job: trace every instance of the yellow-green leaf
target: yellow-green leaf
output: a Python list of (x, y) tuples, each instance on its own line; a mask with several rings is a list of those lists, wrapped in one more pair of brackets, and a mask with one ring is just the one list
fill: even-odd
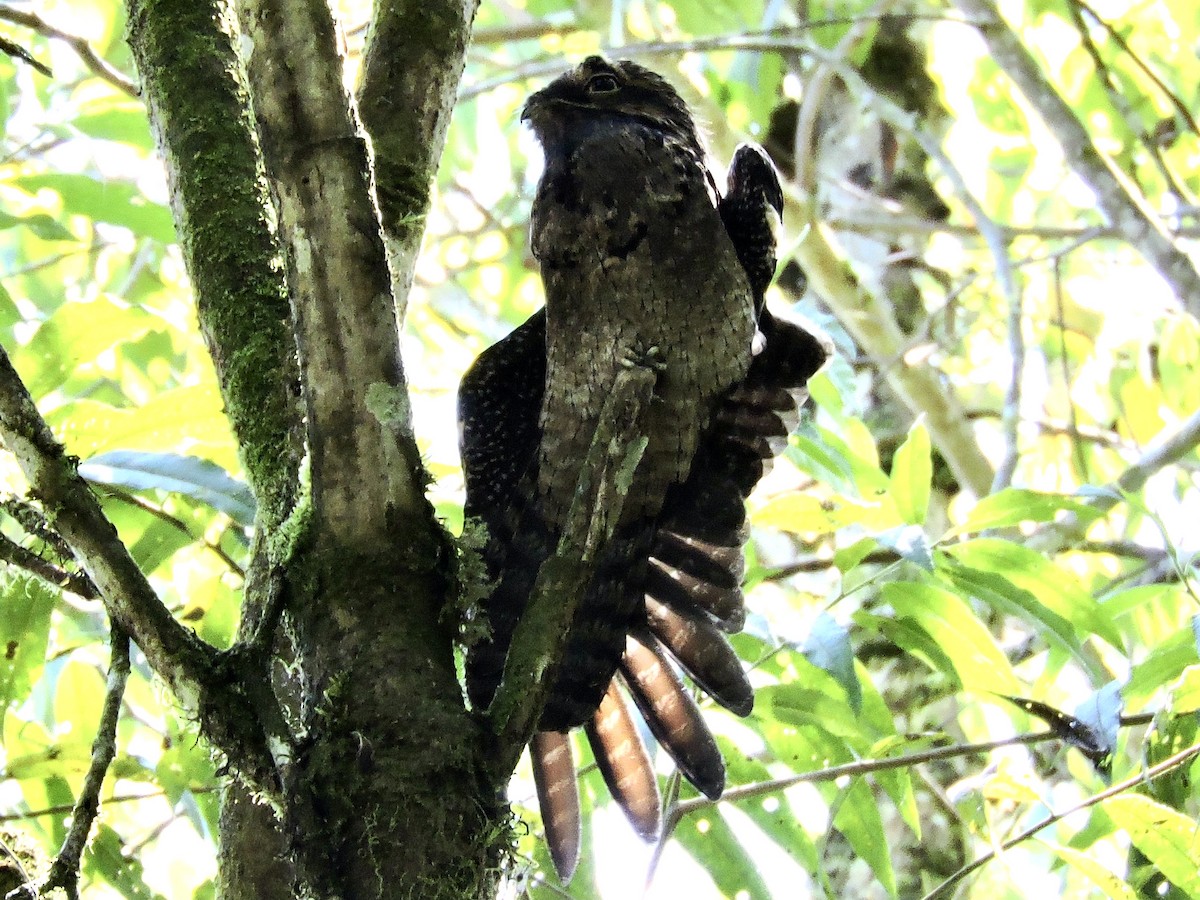
[(889, 490), (901, 518), (908, 524), (924, 524), (929, 504), (932, 475), (931, 448), (929, 435), (923, 421), (919, 418), (911, 428), (905, 441), (896, 451), (893, 459), (889, 482)]
[(1141, 794), (1123, 794), (1103, 801), (1103, 808), (1118, 826), (1128, 833), (1133, 843), (1147, 858), (1174, 886), (1196, 900), (1200, 900), (1200, 825), (1190, 818)]

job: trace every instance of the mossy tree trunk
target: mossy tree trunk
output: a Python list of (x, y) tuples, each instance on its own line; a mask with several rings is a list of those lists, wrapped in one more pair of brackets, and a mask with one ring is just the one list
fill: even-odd
[[(243, 0), (232, 17), (216, 3), (191, 0), (129, 0), (130, 39), (170, 182), (177, 226), (196, 292), (197, 309), (260, 510), (238, 645), (213, 655), (215, 671), (254, 714), (244, 745), (220, 739), (220, 729), (205, 729), (230, 771), (221, 833), (222, 895), (227, 898), (323, 897), (488, 897), (494, 894), (508, 833), (485, 727), (465, 707), (452, 656), (456, 622), (444, 612), (455, 591), (455, 553), (424, 496), (425, 478), (413, 436), (399, 346), (399, 312), (408, 289), (431, 184), (450, 115), (477, 0), (379, 0), (361, 95), (363, 115), (375, 141), (375, 160), (341, 80), (341, 62), (327, 0)], [(202, 680), (196, 697), (184, 701), (205, 707), (208, 687)]]

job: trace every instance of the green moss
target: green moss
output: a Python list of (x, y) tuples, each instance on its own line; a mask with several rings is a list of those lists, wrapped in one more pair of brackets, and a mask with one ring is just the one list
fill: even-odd
[(248, 96), (235, 75), (237, 67), (232, 45), (211, 5), (187, 0), (144, 0), (129, 3), (129, 33), (158, 137), (172, 175), (176, 218), (188, 270), (194, 285), (201, 328), (212, 352), (227, 410), (240, 446), (243, 463), (260, 506), (260, 521), (268, 529), (288, 516), (294, 501), (300, 453), (297, 369), (286, 288), (280, 265), (281, 252), (271, 228), (268, 195), (259, 167)]
[[(430, 189), (434, 172), (431, 164), (419, 165), (394, 161), (394, 156), (390, 154), (376, 161), (376, 190), (383, 216), (385, 229), (403, 241), (417, 240), (423, 230), (430, 201)], [(384, 149), (396, 151), (401, 148), (385, 147)]]
[(385, 427), (398, 429), (405, 434), (412, 435), (412, 416), (411, 405), (406, 388), (402, 385), (389, 385), (377, 382), (369, 385), (366, 394), (366, 402), (368, 410)]
[(473, 517), (465, 521), (462, 535), (453, 542), (452, 574), (453, 590), (441, 612), (442, 621), (454, 628), (462, 645), (468, 648), (491, 634), (490, 625), (482, 613), (481, 603), (492, 591), (495, 582), (489, 575), (482, 554), (488, 542), (488, 529), (481, 519)]

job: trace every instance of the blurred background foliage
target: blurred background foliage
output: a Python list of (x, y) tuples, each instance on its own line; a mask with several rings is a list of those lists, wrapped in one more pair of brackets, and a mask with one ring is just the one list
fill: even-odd
[[(1200, 897), (1197, 762), (1187, 756), (1152, 780), (1138, 774), (1194, 745), (1200, 686), (1195, 568), (1200, 377), (1199, 297), (1180, 297), (1104, 215), (1055, 124), (1042, 121), (962, 13), (935, 3), (844, 0), (484, 0), (437, 185), (415, 287), (407, 301), (404, 356), (436, 507), (452, 532), (462, 525), (453, 392), (472, 357), (539, 307), (542, 289), (524, 237), (541, 154), (518, 122), (523, 97), (584, 54), (628, 55), (669, 75), (704, 122), (717, 169), (741, 139), (766, 144), (785, 178), (788, 200), (773, 307), (825, 329), (839, 353), (813, 384), (811, 412), (753, 501), (746, 632), (734, 639), (758, 689), (755, 712), (744, 721), (710, 710), (730, 767), (730, 799), (712, 805), (668, 773), (668, 836), (652, 848), (632, 837), (593, 770), (584, 774), (585, 860), (569, 890), (556, 883), (540, 842), (529, 774), (520, 770), (511, 790), (529, 825), (509, 890), (515, 895), (705, 897), (920, 897), (944, 884), (944, 897)], [(92, 0), (0, 4), (0, 35), (54, 70), (52, 78), (0, 55), (0, 340), (161, 596), (208, 641), (227, 646), (234, 629), (252, 511), (174, 240), (165, 181), (135, 88), (121, 4)], [(1188, 0), (1016, 0), (1002, 4), (1006, 20), (1138, 203), (1181, 250), (1195, 254), (1200, 183), (1200, 7)], [(109, 664), (100, 604), (29, 573), (33, 557), (60, 583), (72, 569), (54, 540), (17, 500), (24, 488), (13, 461), (0, 453), (4, 491), (0, 623), (0, 816), (10, 847), (30, 840), (54, 854), (89, 757)], [(136, 654), (98, 828), (85, 859), (85, 896), (214, 897), (217, 776), (210, 755)], [(355, 84), (370, 8), (342, 0), (347, 86)], [(957, 870), (1054, 814), (1062, 816), (957, 883)]]

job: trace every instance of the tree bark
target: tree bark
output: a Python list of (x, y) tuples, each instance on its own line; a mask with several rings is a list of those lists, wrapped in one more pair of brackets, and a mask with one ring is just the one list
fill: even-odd
[[(392, 258), (409, 259), (407, 274), (394, 281), (387, 265), (366, 140), (346, 91), (326, 0), (247, 0), (239, 7), (240, 46), (250, 49), (243, 80), (229, 24), (212, 3), (175, 0), (130, 0), (131, 37), (173, 189), (173, 207), (204, 325), (260, 509), (240, 640), (225, 662), (272, 700), (255, 710), (269, 732), (279, 782), (281, 818), (240, 783), (227, 784), (222, 819), (222, 895), (227, 898), (493, 897), (509, 838), (508, 815), (485, 757), (484, 725), (466, 709), (452, 654), (458, 623), (441, 618), (454, 587), (454, 552), (424, 496), (426, 479), (412, 433), (392, 285), (408, 286), (432, 177), (450, 113), (476, 3), (468, 1), (379, 7), (395, 58), (377, 84), (404, 84), (414, 94), (435, 83), (397, 141), (378, 115), (384, 158), (401, 146), (412, 191), (388, 193), (389, 221), (408, 224), (392, 229)], [(428, 28), (408, 30), (409, 47), (398, 41), (392, 16), (424, 16)]]

